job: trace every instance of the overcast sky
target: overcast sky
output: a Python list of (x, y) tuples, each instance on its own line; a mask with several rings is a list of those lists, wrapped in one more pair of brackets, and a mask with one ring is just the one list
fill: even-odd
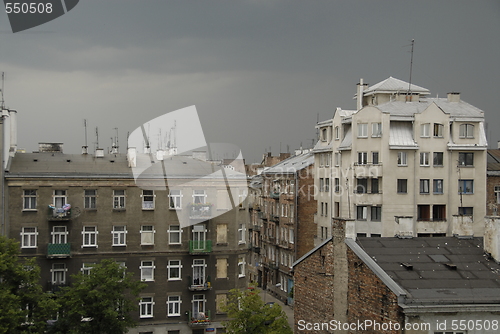
[(356, 83), (362, 78), (371, 85), (391, 76), (409, 81), (410, 41), (415, 38), (412, 83), (429, 89), (432, 96), (444, 97), (448, 91), (461, 92), (463, 100), (483, 110), (486, 116), (490, 146), (495, 148), (500, 136), (499, 91), (500, 83), (500, 1), (437, 1), (286, 1), (274, 0), (228, 1), (83, 0), (70, 12), (48, 23), (22, 32), (12, 33), (6, 13), (0, 10), (0, 71), (5, 72), (5, 99), (7, 107), (19, 111), (19, 147), (32, 151), (37, 149), (37, 142), (64, 142), (65, 153), (80, 153), (84, 140), (83, 119), (87, 119), (90, 149), (94, 148), (96, 126), (98, 126), (100, 147), (108, 148), (118, 127), (121, 153), (125, 151), (127, 134), (142, 124), (165, 113), (193, 105), (197, 108), (207, 142), (231, 143), (240, 147), (248, 162), (257, 162), (265, 151), (284, 152), (302, 147), (309, 147), (316, 136), (315, 121), (331, 118), (336, 108), (355, 109)]

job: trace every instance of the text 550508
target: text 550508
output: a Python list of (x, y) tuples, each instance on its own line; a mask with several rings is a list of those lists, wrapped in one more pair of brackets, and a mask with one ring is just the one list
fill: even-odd
[(16, 14), (20, 13), (25, 14), (31, 14), (40, 13), (38, 14), (47, 13), (52, 13), (53, 9), (52, 3), (47, 3), (33, 2), (29, 3), (25, 2), (19, 3), (18, 2), (12, 3), (8, 2), (5, 3), (6, 13), (8, 14), (12, 13)]

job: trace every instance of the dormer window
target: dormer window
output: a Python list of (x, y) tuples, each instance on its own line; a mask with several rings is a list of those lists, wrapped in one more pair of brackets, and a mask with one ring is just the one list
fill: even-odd
[(461, 124), (459, 128), (459, 137), (462, 138), (474, 138), (474, 125), (472, 124)]
[(328, 140), (328, 132), (327, 128), (323, 128), (321, 131), (321, 140), (325, 142)]

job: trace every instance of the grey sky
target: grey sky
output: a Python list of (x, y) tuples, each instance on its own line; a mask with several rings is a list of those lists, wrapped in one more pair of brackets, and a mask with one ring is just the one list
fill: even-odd
[(79, 153), (84, 141), (83, 118), (88, 120), (89, 148), (94, 148), (95, 126), (99, 127), (100, 147), (109, 148), (116, 126), (119, 130), (121, 153), (125, 150), (127, 132), (162, 114), (196, 104), (207, 142), (232, 143), (240, 147), (248, 161), (255, 163), (270, 146), (274, 155), (280, 150), (309, 147), (316, 134), (314, 128), (318, 113), (320, 121), (331, 117), (336, 107), (355, 109), (355, 86), (361, 77), (372, 85), (390, 76), (409, 81), (410, 39), (416, 39), (412, 82), (442, 96), (451, 91), (461, 91), (462, 99), (485, 111), (491, 148), (500, 140), (500, 118), (497, 101), (500, 72), (500, 1), (283, 1), (275, 0), (225, 1), (83, 0), (70, 12), (56, 20), (23, 32), (12, 34), (5, 11), (0, 11), (0, 71), (6, 72), (5, 99), (8, 107), (19, 111), (19, 146), (30, 151), (37, 149), (37, 143), (44, 141), (64, 142), (66, 153)]

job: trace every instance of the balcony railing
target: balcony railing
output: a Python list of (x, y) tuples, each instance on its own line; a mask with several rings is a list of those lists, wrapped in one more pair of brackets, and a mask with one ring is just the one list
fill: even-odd
[(52, 205), (49, 205), (48, 208), (49, 212), (48, 213), (48, 220), (51, 221), (67, 221), (71, 219), (71, 215), (72, 211), (71, 206), (70, 204), (67, 204), (60, 208), (57, 208)]
[(188, 284), (188, 289), (191, 291), (199, 291), (210, 290), (212, 289), (210, 276), (202, 277), (196, 277), (192, 278), (190, 275), (188, 278), (189, 286)]
[(68, 284), (66, 283), (55, 283), (51, 281), (50, 281), (48, 282), (47, 283), (47, 291), (49, 291), (53, 293), (55, 293), (61, 290), (61, 288), (68, 286)]
[(193, 313), (190, 311), (188, 311), (189, 325), (192, 327), (200, 327), (207, 326), (211, 324), (211, 313), (209, 309), (208, 311), (204, 312)]
[(63, 243), (59, 244), (48, 244), (47, 253), (47, 257), (50, 258), (63, 258), (70, 257), (71, 255), (71, 247), (70, 243)]
[(210, 219), (212, 216), (212, 204), (191, 204), (188, 206), (189, 214), (189, 218), (192, 219)]
[(190, 240), (189, 243), (189, 250), (190, 254), (210, 253), (212, 250), (212, 241), (210, 240), (200, 241), (194, 240)]

